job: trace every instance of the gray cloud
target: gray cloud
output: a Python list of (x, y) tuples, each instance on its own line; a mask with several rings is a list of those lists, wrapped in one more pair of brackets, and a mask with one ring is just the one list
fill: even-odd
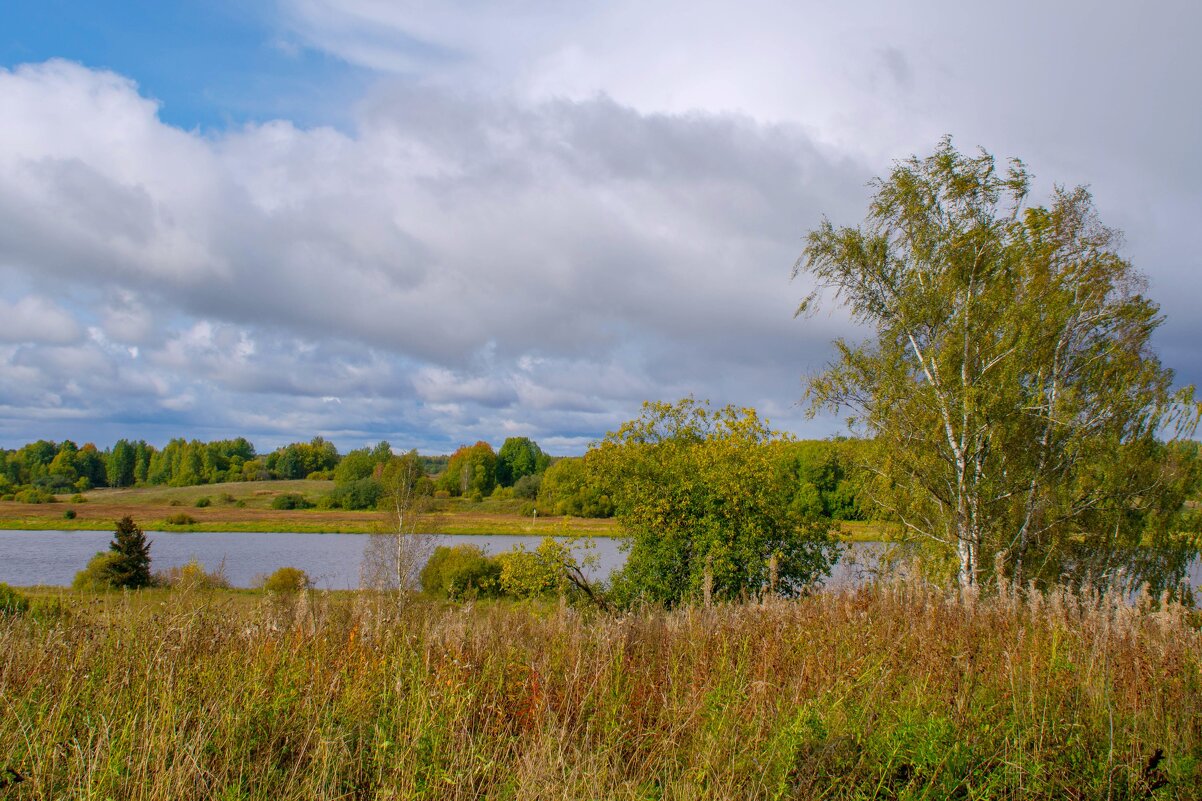
[(323, 432), (352, 445), (385, 437), (433, 450), (518, 432), (571, 452), (636, 413), (640, 400), (689, 394), (761, 407), (776, 423), (808, 435), (829, 433), (837, 423), (803, 419), (801, 375), (822, 368), (832, 337), (854, 333), (840, 312), (796, 322), (791, 313), (806, 288), (787, 279), (803, 235), (824, 214), (843, 224), (862, 218), (870, 177), (950, 131), (959, 145), (1026, 157), (1045, 192), (1053, 182), (1092, 183), (1104, 220), (1127, 231), (1130, 257), (1145, 271), (1169, 318), (1157, 342), (1184, 381), (1202, 381), (1193, 286), (1199, 263), (1187, 233), (1198, 214), (1199, 53), (1185, 38), (1200, 12), (1185, 3), (1140, 10), (1138, 25), (1120, 8), (1070, 2), (1032, 15), (1033, 2), (948, 15), (934, 1), (903, 9), (872, 2), (807, 7), (771, 0), (751, 16), (719, 3), (605, 4), (416, 4), (353, 0), (283, 3), (285, 37), (381, 72), (381, 80), (353, 103), (346, 128), (301, 128), (286, 120), (199, 135), (167, 126), (130, 79), (57, 60), (0, 73), (0, 271), (9, 287), (0, 314), (0, 440), (25, 441), (31, 432), (205, 432), (259, 436), (263, 446)]

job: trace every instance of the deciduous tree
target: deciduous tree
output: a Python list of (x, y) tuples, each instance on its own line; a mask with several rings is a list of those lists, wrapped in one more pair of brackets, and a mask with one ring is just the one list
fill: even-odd
[[(827, 371), (809, 380), (813, 407), (850, 411), (851, 424), (876, 442), (871, 495), (905, 534), (948, 558), (962, 586), (976, 585), (991, 574), (995, 563), (1012, 579), (1047, 581), (1090, 573), (1096, 578), (1136, 565), (1144, 547), (1172, 550), (1180, 545), (1181, 512), (1193, 477), (1166, 442), (1190, 437), (1197, 428), (1199, 408), (1191, 388), (1174, 391), (1172, 374), (1151, 350), (1150, 337), (1162, 320), (1157, 305), (1144, 295), (1146, 280), (1118, 251), (1118, 234), (1100, 223), (1087, 190), (1056, 188), (1049, 206), (1028, 205), (1029, 175), (1018, 160), (1001, 171), (990, 154), (963, 155), (946, 138), (931, 156), (898, 162), (887, 180), (880, 180), (863, 226), (838, 229), (827, 220), (811, 233), (793, 274), (812, 278), (816, 287), (799, 308), (802, 313), (828, 292), (873, 333), (863, 344), (836, 340), (837, 357)], [(1171, 582), (1173, 576), (1147, 574), (1140, 577)]]

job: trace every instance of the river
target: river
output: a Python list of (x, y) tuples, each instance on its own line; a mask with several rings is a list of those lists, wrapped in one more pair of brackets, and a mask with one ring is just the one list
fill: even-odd
[[(285, 565), (305, 570), (319, 589), (353, 589), (359, 586), (360, 568), (368, 534), (158, 532), (150, 531), (152, 569), (160, 572), (196, 559), (210, 571), (220, 568), (233, 587), (254, 587), (260, 578)], [(76, 572), (84, 567), (93, 554), (108, 547), (112, 531), (0, 530), (0, 582), (15, 586), (69, 586)], [(827, 584), (838, 587), (857, 582), (870, 573), (884, 545), (878, 542), (850, 543)], [(439, 535), (434, 540), (440, 545), (476, 544), (492, 555), (523, 545), (534, 550), (542, 538), (534, 535)], [(606, 577), (625, 562), (620, 538), (597, 537), (588, 551), (596, 557), (594, 567), (589, 572), (592, 578)], [(1190, 569), (1190, 584), (1202, 588), (1202, 561), (1195, 560)]]
[[(195, 558), (210, 571), (220, 568), (234, 587), (254, 587), (259, 578), (283, 566), (297, 567), (305, 571), (320, 589), (351, 589), (359, 587), (360, 566), (368, 534), (158, 532), (148, 531), (153, 571), (161, 571), (184, 564)], [(14, 586), (67, 586), (93, 554), (108, 547), (112, 531), (0, 530), (0, 581)], [(528, 549), (536, 548), (542, 537), (530, 535), (439, 535), (435, 540), (440, 545), (476, 544), (492, 555), (523, 545)], [(596, 566), (590, 571), (593, 577), (606, 577), (626, 561), (619, 538), (593, 538), (591, 549), (580, 552), (596, 555)], [(881, 544), (856, 542), (851, 548), (858, 558), (841, 562), (832, 578), (833, 584), (856, 580)]]

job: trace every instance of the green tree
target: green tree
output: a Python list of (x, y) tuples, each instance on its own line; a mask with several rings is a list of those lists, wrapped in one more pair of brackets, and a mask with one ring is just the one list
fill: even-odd
[(130, 516), (125, 516), (117, 523), (113, 539), (108, 549), (117, 556), (107, 567), (111, 585), (117, 588), (125, 588), (136, 589), (149, 586), (152, 580), (150, 569), (150, 544), (141, 528), (137, 525)]
[(533, 441), (526, 437), (511, 437), (506, 439), (497, 455), (496, 468), (496, 481), (500, 486), (510, 487), (523, 477), (544, 472), (550, 464), (550, 457)]
[[(864, 226), (838, 229), (827, 220), (811, 233), (793, 272), (813, 279), (816, 288), (802, 303), (798, 313), (811, 309), (823, 292), (831, 294), (874, 334), (862, 345), (836, 340), (837, 357), (828, 370), (810, 380), (811, 407), (849, 410), (852, 425), (874, 440), (873, 480), (865, 489), (905, 535), (927, 544), (953, 568), (961, 586), (975, 585), (988, 578), (996, 563), (1015, 581), (1053, 581), (1064, 575), (1104, 577), (1135, 565), (1142, 548), (1179, 550), (1181, 517), (1193, 476), (1159, 438), (1182, 440), (1195, 432), (1200, 411), (1191, 387), (1174, 392), (1172, 376), (1150, 349), (1150, 337), (1161, 321), (1157, 305), (1143, 295), (1146, 280), (1117, 252), (1118, 236), (1099, 222), (1086, 190), (1056, 188), (1049, 207), (1027, 205), (1029, 178), (1021, 161), (1000, 172), (990, 154), (962, 155), (945, 138), (932, 156), (898, 163), (887, 180), (879, 180)], [(1180, 576), (1147, 573), (1139, 578), (1171, 582)]]
[(429, 594), (441, 596), (456, 600), (475, 595), (482, 597), (494, 596), (498, 593), (501, 568), (497, 561), (489, 557), (479, 546), (471, 544), (453, 546), (437, 546), (419, 574), (422, 589)]
[(792, 503), (794, 484), (781, 468), (779, 448), (787, 438), (770, 430), (752, 409), (725, 408), (714, 410), (689, 398), (676, 403), (644, 403), (642, 415), (609, 435), (586, 459), (594, 484), (608, 486), (620, 524), (628, 538), (629, 559), (614, 583), (618, 593), (669, 604), (704, 596), (728, 598), (771, 591), (790, 596), (828, 575), (839, 550), (828, 534), (829, 520), (799, 515)]
[(471, 446), (461, 446), (451, 457), (446, 471), (439, 477), (438, 488), (448, 491), (453, 495), (488, 495), (496, 485), (496, 454), (487, 442), (481, 441)]

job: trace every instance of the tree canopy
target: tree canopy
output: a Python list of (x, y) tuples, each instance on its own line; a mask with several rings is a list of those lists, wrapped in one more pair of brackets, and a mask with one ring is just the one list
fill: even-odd
[[(811, 234), (793, 272), (816, 282), (798, 312), (812, 308), (822, 293), (830, 293), (873, 333), (865, 343), (836, 342), (837, 357), (827, 370), (809, 381), (813, 407), (850, 411), (852, 425), (876, 443), (869, 492), (880, 510), (897, 522), (902, 533), (946, 556), (962, 585), (978, 584), (998, 565), (1013, 580), (1053, 581), (1068, 576), (1100, 578), (1139, 564), (1146, 548), (1181, 551), (1184, 502), (1197, 478), (1190, 460), (1174, 458), (1174, 442), (1193, 436), (1200, 412), (1191, 388), (1173, 391), (1173, 375), (1151, 350), (1150, 337), (1162, 320), (1156, 304), (1145, 296), (1145, 278), (1118, 253), (1119, 235), (1100, 223), (1087, 190), (1056, 188), (1048, 207), (1028, 205), (1030, 178), (1019, 160), (1000, 170), (990, 154), (963, 155), (946, 138), (930, 157), (899, 162), (877, 189), (863, 226), (837, 228), (825, 219)], [(1161, 582), (1181, 577), (1164, 571), (1136, 577)]]
[(780, 448), (788, 439), (772, 431), (751, 409), (724, 408), (715, 410), (690, 398), (674, 403), (644, 403), (642, 415), (612, 433), (585, 460), (595, 485), (607, 485), (617, 516), (628, 539), (629, 559), (614, 583), (618, 593), (669, 604), (709, 595), (720, 599), (767, 592), (791, 595), (828, 575), (839, 551), (828, 535), (829, 521), (801, 513), (793, 503), (795, 481), (782, 466)]

